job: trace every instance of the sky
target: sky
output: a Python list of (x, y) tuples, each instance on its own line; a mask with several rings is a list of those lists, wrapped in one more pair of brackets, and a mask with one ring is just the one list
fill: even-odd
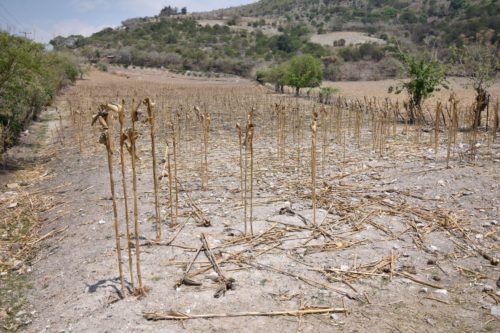
[(157, 15), (163, 7), (168, 5), (180, 8), (187, 7), (188, 12), (197, 12), (223, 8), (256, 2), (255, 0), (166, 0), (162, 1), (152, 0), (0, 0), (0, 29), (18, 35), (22, 35), (40, 42), (46, 43), (58, 35), (66, 36), (76, 34), (87, 36), (106, 27), (117, 27), (123, 21), (129, 18)]

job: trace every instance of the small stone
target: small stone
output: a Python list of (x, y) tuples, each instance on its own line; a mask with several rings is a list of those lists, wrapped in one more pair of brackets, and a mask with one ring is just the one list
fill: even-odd
[(215, 272), (211, 272), (211, 273), (207, 275), (207, 278), (213, 281), (218, 281), (219, 277), (217, 273)]
[(104, 220), (99, 220), (98, 223), (99, 224), (101, 225), (106, 223), (106, 221)]
[(337, 314), (331, 314), (330, 317), (332, 320), (337, 321), (339, 320), (339, 318)]
[(434, 275), (433, 277), (432, 275), (432, 279), (435, 281), (441, 281), (441, 279), (438, 275)]
[(430, 318), (426, 318), (425, 320), (429, 325), (434, 326), (436, 325), (434, 324), (436, 324), (434, 320)]
[(498, 317), (500, 317), (500, 305), (495, 305), (497, 306), (492, 306), (491, 309), (491, 315)]
[(10, 209), (15, 208), (19, 205), (18, 204), (17, 202), (14, 202), (10, 204), (6, 207)]
[(439, 250), (439, 248), (433, 245), (430, 245), (428, 248), (429, 251), (433, 253)]
[(483, 288), (483, 292), (491, 292), (493, 291), (493, 287), (488, 285), (485, 285)]
[(20, 317), (26, 314), (26, 311), (22, 310), (23, 311), (19, 311), (16, 315), (16, 317)]
[(438, 289), (434, 291), (434, 293), (442, 295), (447, 295), (448, 293), (446, 289)]
[(419, 292), (420, 293), (428, 293), (428, 288), (426, 287), (424, 287), (420, 289)]

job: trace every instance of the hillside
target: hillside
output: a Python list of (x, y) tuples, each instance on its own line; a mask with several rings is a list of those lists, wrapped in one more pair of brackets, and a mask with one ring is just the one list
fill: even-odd
[(256, 3), (239, 7), (211, 12), (210, 15), (227, 15), (251, 17), (267, 17), (281, 23), (287, 21), (304, 22), (319, 34), (331, 31), (345, 31), (354, 30), (367, 32), (381, 37), (392, 36), (418, 45), (436, 43), (443, 46), (458, 42), (461, 37), (474, 38), (476, 34), (486, 30), (493, 30), (492, 42), (498, 41), (500, 29), (500, 7), (497, 0), (477, 0), (473, 1), (457, 0), (446, 1), (438, 0), (420, 0), (414, 1), (394, 0), (263, 0)]
[(442, 58), (446, 58), (449, 46), (462, 43), (464, 38), (474, 38), (478, 33), (489, 32), (489, 42), (495, 43), (499, 40), (500, 24), (500, 7), (497, 1), (470, 1), (458, 0), (446, 1), (428, 0), (422, 1), (374, 0), (342, 1), (322, 0), (316, 1), (294, 0), (263, 0), (253, 4), (203, 13), (179, 13), (166, 6), (158, 16), (124, 20), (120, 27), (105, 29), (87, 38), (81, 36), (57, 37), (51, 42), (57, 49), (68, 48), (94, 62), (104, 61), (126, 65), (164, 67), (176, 71), (227, 73), (245, 76), (253, 75), (256, 68), (285, 61), (299, 53), (309, 53), (322, 58), (325, 78), (335, 80), (381, 79), (396, 76), (399, 64), (392, 56), (396, 44), (412, 50), (425, 50), (431, 48), (438, 51)]

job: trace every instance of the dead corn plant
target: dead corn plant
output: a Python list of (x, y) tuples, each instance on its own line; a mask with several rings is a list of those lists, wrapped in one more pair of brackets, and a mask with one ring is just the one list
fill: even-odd
[(434, 123), (434, 152), (437, 156), (439, 145), (439, 140), (440, 120), (440, 116), (442, 112), (442, 109), (441, 102), (438, 102), (436, 108), (435, 118)]
[(149, 99), (151, 98), (146, 98), (143, 102), (147, 107), (148, 117), (148, 121), (150, 128), (151, 145), (151, 149), (153, 169), (153, 179), (155, 202), (155, 209), (156, 231), (156, 241), (159, 242), (161, 241), (161, 222), (160, 209), (158, 197), (158, 181), (156, 167), (157, 169), (155, 146), (155, 121), (154, 108), (155, 104)]
[(202, 189), (206, 190), (208, 186), (209, 173), (208, 168), (208, 156), (209, 134), (211, 121), (211, 117), (208, 112), (204, 112), (200, 117), (201, 126), (202, 132), (202, 152), (201, 171)]
[(169, 187), (169, 204), (171, 212), (171, 217), (170, 215), (171, 221), (171, 227), (177, 226), (176, 225), (176, 221), (177, 221), (175, 213), (175, 211), (173, 203), (173, 181), (171, 163), (170, 150), (169, 143), (167, 140), (166, 146), (166, 150), (165, 152), (167, 167)]
[[(179, 214), (178, 207), (179, 209), (179, 191), (177, 173), (178, 168), (177, 163), (177, 150), (176, 131), (173, 122), (170, 122), (169, 125), (171, 132), (172, 147), (173, 153), (173, 180), (174, 184), (173, 184), (175, 191), (175, 214), (173, 215), (175, 220), (176, 220)], [(172, 186), (172, 180), (170, 179), (169, 178), (170, 186)]]
[(244, 188), (243, 183), (244, 179), (243, 172), (243, 160), (242, 133), (242, 129), (240, 123), (236, 123), (236, 127), (238, 135), (239, 145), (239, 159), (240, 179), (240, 189), (242, 204), (244, 204)]
[(316, 222), (316, 157), (317, 135), (317, 122), (318, 114), (314, 110), (313, 114), (311, 126), (311, 182), (312, 180), (311, 187), (312, 195), (313, 217), (313, 225), (317, 225)]
[(99, 143), (104, 144), (106, 148), (109, 174), (109, 179), (112, 201), (116, 246), (118, 266), (121, 288), (121, 296), (122, 298), (126, 297), (124, 280), (123, 275), (122, 262), (120, 238), (119, 232), (117, 208), (113, 175), (113, 153), (112, 142), (108, 118), (109, 113), (105, 109), (101, 107), (96, 115), (95, 114), (92, 120), (92, 126), (98, 121), (101, 126), (101, 133), (99, 139)]
[(135, 124), (138, 120), (138, 112), (141, 102), (139, 102), (137, 106), (134, 107), (134, 101), (132, 102), (131, 119), (132, 127), (128, 129), (126, 133), (129, 146), (130, 146), (130, 150), (132, 170), (133, 189), (134, 211), (134, 235), (136, 255), (136, 269), (138, 281), (138, 286), (133, 293), (139, 296), (146, 296), (147, 290), (143, 284), (140, 263), (140, 249), (139, 238), (138, 207), (137, 182), (136, 161), (138, 158), (136, 152), (136, 141), (138, 137), (138, 134), (135, 128)]
[[(245, 160), (244, 191), (244, 212), (245, 234), (246, 236), (248, 234), (247, 217), (251, 235), (253, 235), (253, 161), (254, 157), (253, 152), (253, 144), (254, 128), (255, 126), (253, 122), (254, 114), (253, 108), (247, 115), (247, 120), (245, 138), (244, 142), (245, 152)], [(250, 193), (250, 197), (248, 194), (248, 183), (250, 183)], [(249, 212), (249, 218), (248, 215), (248, 210)], [(248, 176), (249, 171), (250, 175)]]
[(122, 105), (114, 104), (107, 104), (100, 106), (108, 111), (115, 112), (118, 114), (120, 137), (120, 159), (122, 178), (122, 184), (124, 200), (127, 244), (129, 267), (131, 288), (134, 289), (134, 281), (132, 251), (132, 247), (133, 245), (131, 241), (130, 230), (129, 205), (128, 207), (128, 195), (126, 178), (125, 165), (124, 150), (124, 146), (128, 148), (126, 139), (126, 135), (124, 129), (125, 116), (124, 109), (124, 101), (122, 101)]

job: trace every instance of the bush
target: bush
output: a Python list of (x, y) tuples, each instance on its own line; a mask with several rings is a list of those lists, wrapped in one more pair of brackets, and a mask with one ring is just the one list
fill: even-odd
[(96, 68), (101, 71), (106, 72), (108, 71), (108, 67), (106, 63), (104, 63), (100, 62), (96, 64)]
[(69, 82), (74, 82), (77, 78), (81, 71), (79, 67), (77, 59), (70, 55), (57, 52), (45, 52), (43, 45), (33, 42), (25, 38), (13, 36), (5, 32), (0, 32), (0, 82), (0, 128), (2, 128), (2, 135), (0, 143), (0, 155), (7, 146), (14, 143), (19, 132), (35, 117), (42, 107), (50, 103), (59, 89)]
[(384, 48), (376, 44), (372, 43), (365, 43), (358, 46), (350, 46), (342, 48), (338, 50), (338, 55), (345, 61), (354, 61), (352, 62), (363, 60), (369, 60), (380, 61), (385, 55)]
[(333, 41), (333, 46), (336, 47), (344, 47), (346, 43), (345, 39), (341, 38), (341, 39)]
[(322, 87), (320, 88), (319, 97), (319, 101), (320, 103), (329, 104), (331, 103), (331, 99), (332, 95), (339, 92), (339, 89), (334, 87)]
[(409, 98), (409, 122), (414, 123), (417, 117), (422, 115), (422, 105), (423, 101), (432, 95), (435, 91), (439, 91), (441, 87), (447, 88), (446, 74), (444, 66), (435, 59), (417, 58), (407, 53), (400, 52), (400, 57), (409, 80), (395, 87), (390, 87), (388, 92), (394, 92), (398, 94), (405, 90), (408, 94)]

